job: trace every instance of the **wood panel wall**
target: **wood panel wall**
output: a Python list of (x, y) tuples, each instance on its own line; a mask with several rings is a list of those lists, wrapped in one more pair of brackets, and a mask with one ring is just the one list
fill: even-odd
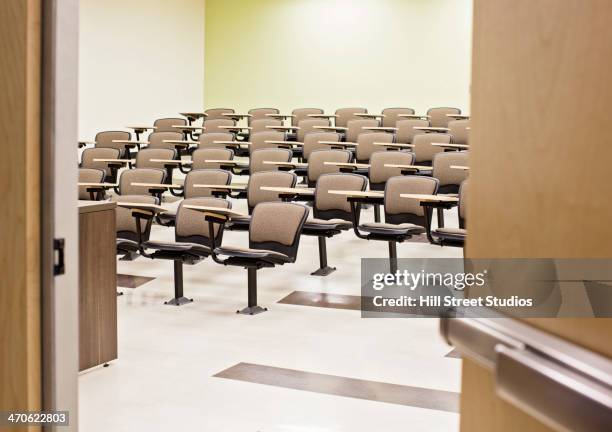
[[(40, 128), (41, 0), (1, 0), (0, 5), (0, 131), (2, 154), (0, 158), (0, 195), (3, 200), (0, 233), (0, 410), (39, 410), (41, 405), (40, 268)], [(37, 430), (24, 427), (10, 430)]]
[[(608, 0), (514, 0), (474, 0), (474, 20), (470, 196), (466, 256), (474, 258), (590, 258), (612, 258), (612, 164), (612, 136), (608, 130), (612, 116), (610, 109), (612, 98), (612, 26), (608, 23), (612, 12), (612, 3)], [(461, 431), (540, 431), (549, 430), (496, 397), (491, 374), (471, 362), (464, 361), (461, 412)], [(537, 319), (529, 323), (612, 357), (612, 320), (576, 319)]]

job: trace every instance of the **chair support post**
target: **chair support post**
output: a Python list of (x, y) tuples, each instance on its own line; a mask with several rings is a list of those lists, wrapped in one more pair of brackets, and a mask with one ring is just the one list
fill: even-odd
[(248, 315), (255, 315), (267, 311), (267, 308), (263, 308), (257, 305), (257, 267), (247, 267), (248, 277), (248, 307), (236, 312), (239, 314)]
[(381, 222), (381, 218), (380, 207), (378, 204), (374, 204), (374, 216), (376, 224)]
[(389, 248), (390, 266), (390, 270), (391, 274), (396, 272), (398, 268), (397, 261), (397, 247), (396, 242), (390, 241), (388, 242)]
[(326, 276), (334, 272), (337, 268), (328, 266), (327, 258), (326, 237), (324, 236), (317, 236), (319, 253), (320, 268), (311, 274), (317, 276)]
[(180, 306), (189, 303), (193, 302), (193, 299), (186, 298), (183, 294), (183, 262), (180, 260), (174, 260), (174, 292), (175, 290), (174, 298), (163, 303), (167, 305)]

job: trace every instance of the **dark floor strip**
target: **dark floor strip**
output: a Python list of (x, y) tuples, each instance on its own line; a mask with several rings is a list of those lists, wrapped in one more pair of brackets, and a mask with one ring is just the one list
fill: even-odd
[(247, 363), (240, 363), (214, 375), (216, 377), (312, 392), (401, 405), (457, 413), (459, 408), (459, 393), (453, 392), (364, 380), (308, 372)]
[(137, 276), (121, 274), (117, 274), (117, 286), (124, 288), (133, 288), (131, 289), (137, 288), (144, 284), (150, 282), (156, 278), (149, 277)]
[(445, 355), (445, 357), (461, 359), (461, 356), (459, 352), (455, 349), (453, 349)]
[(278, 303), (305, 306), (353, 310), (361, 310), (361, 296), (349, 295), (332, 294), (316, 292), (298, 291), (294, 291), (279, 301)]

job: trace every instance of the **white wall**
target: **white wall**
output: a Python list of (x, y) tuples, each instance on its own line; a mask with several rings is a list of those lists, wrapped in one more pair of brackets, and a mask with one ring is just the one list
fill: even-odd
[(414, 107), (420, 113), (433, 106), (457, 106), (469, 112), (469, 90), (471, 67), (472, 0), (206, 0), (206, 106), (232, 106), (241, 111), (258, 106), (278, 107), (284, 111), (297, 107), (314, 106), (331, 111), (340, 106), (364, 106), (374, 113), (385, 107), (404, 106)]
[(178, 115), (179, 111), (199, 110), (203, 108), (204, 42), (204, 0), (80, 0), (79, 97), (79, 139), (92, 139), (98, 131), (123, 129), (126, 125), (141, 124), (149, 125), (157, 118)]

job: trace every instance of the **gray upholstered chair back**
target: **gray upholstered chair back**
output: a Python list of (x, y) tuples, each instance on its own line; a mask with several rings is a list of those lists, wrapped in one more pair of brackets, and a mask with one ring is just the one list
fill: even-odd
[(436, 108), (431, 108), (426, 112), (430, 117), (430, 122), (432, 127), (447, 127), (449, 121), (454, 120), (446, 115), (449, 114), (461, 114), (461, 110), (459, 108), (449, 107), (434, 107)]
[(406, 120), (401, 120), (397, 121), (396, 126), (397, 129), (396, 134), (396, 142), (401, 143), (408, 144), (412, 143), (414, 136), (423, 132), (414, 129), (414, 127), (430, 127), (429, 121), (425, 120), (415, 119), (408, 119)]
[(451, 134), (433, 133), (420, 133), (413, 136), (412, 143), (414, 146), (412, 150), (416, 156), (416, 163), (422, 163), (424, 162), (431, 163), (436, 154), (444, 152), (444, 148), (431, 145), (434, 143), (440, 143), (445, 144), (450, 143), (451, 138)]
[(369, 180), (370, 180), (370, 189), (380, 190), (384, 190), (384, 185), (389, 178), (402, 175), (402, 168), (385, 167), (390, 164), (395, 165), (414, 165), (415, 157), (414, 153), (405, 151), (378, 151), (373, 153), (370, 158)]
[(440, 183), (440, 193), (457, 193), (460, 185), (467, 177), (467, 171), (460, 169), (451, 168), (451, 166), (468, 166), (468, 151), (450, 151), (436, 154), (433, 160), (433, 169), (432, 173), (433, 177), (438, 179)]
[(247, 189), (247, 199), (249, 210), (250, 211), (258, 204), (264, 202), (276, 202), (281, 201), (278, 192), (261, 190), (261, 187), (279, 187), (294, 188), (297, 182), (297, 177), (294, 173), (278, 171), (261, 171), (250, 176)]
[(326, 164), (326, 162), (330, 162), (347, 163), (351, 161), (352, 157), (352, 153), (346, 150), (317, 150), (311, 153), (308, 165), (308, 180), (309, 186), (314, 186), (319, 178), (321, 176), (325, 174), (340, 173), (340, 167)]
[(233, 114), (235, 113), (234, 109), (228, 108), (214, 108), (205, 110), (206, 115), (205, 120), (227, 119), (228, 118), (223, 115), (226, 114)]
[(188, 122), (183, 118), (163, 118), (155, 120), (154, 125), (157, 129), (153, 130), (156, 132), (175, 132), (180, 131), (173, 126), (186, 126)]
[(359, 135), (365, 132), (370, 133), (371, 131), (364, 130), (364, 128), (369, 127), (379, 127), (379, 121), (375, 119), (358, 119), (354, 120), (350, 120), (347, 125), (346, 140), (348, 142), (357, 142)]
[(198, 169), (190, 171), (186, 176), (184, 183), (184, 197), (187, 198), (213, 197), (211, 190), (206, 188), (196, 188), (195, 185), (229, 185), (232, 179), (232, 175), (229, 171), (218, 169)]
[(371, 132), (365, 131), (358, 135), (356, 141), (358, 145), (356, 149), (355, 155), (358, 162), (369, 163), (371, 155), (375, 152), (387, 149), (386, 148), (375, 145), (375, 143), (393, 143), (395, 138), (394, 134), (383, 132)]
[(354, 115), (360, 113), (367, 113), (367, 108), (351, 107), (348, 108), (341, 108), (336, 110), (335, 115), (337, 116), (335, 122), (336, 126), (341, 127), (348, 127), (349, 121), (353, 120), (360, 119), (360, 117)]
[[(88, 168), (79, 168), (78, 175), (78, 183), (103, 183), (106, 175), (104, 170)], [(91, 195), (87, 190), (87, 186), (78, 186), (78, 200), (91, 200)]]
[(279, 166), (275, 165), (267, 164), (264, 162), (290, 162), (293, 155), (291, 150), (278, 148), (280, 149), (259, 149), (251, 153), (250, 160), (250, 175), (262, 171), (277, 171)]
[(165, 169), (166, 162), (156, 162), (153, 160), (171, 160), (175, 159), (176, 155), (176, 150), (172, 149), (156, 148), (149, 148), (140, 150), (136, 156), (136, 168), (152, 168)]
[(152, 168), (137, 168), (135, 169), (127, 170), (123, 171), (120, 177), (119, 186), (120, 195), (150, 195), (149, 191), (150, 187), (144, 186), (138, 186), (131, 184), (134, 183), (163, 184), (166, 177), (166, 171)]
[(94, 148), (88, 148), (83, 151), (81, 157), (81, 168), (86, 168), (103, 170), (107, 176), (111, 175), (111, 171), (106, 162), (99, 162), (94, 159), (118, 159), (121, 154), (121, 150), (114, 148), (100, 148), (96, 147)]
[(218, 161), (233, 160), (234, 156), (234, 152), (230, 149), (224, 148), (211, 148), (200, 148), (192, 154), (192, 170), (205, 169), (219, 169), (222, 164), (217, 162), (207, 162), (218, 160)]
[(292, 126), (298, 126), (300, 121), (307, 119), (313, 119), (308, 115), (313, 114), (324, 114), (324, 110), (319, 108), (299, 108), (292, 111), (293, 118), (292, 119)]
[(148, 148), (153, 149), (176, 149), (175, 144), (166, 142), (167, 141), (179, 141), (183, 140), (183, 133), (175, 131), (156, 131), (150, 134), (148, 138), (149, 144)]
[(412, 108), (387, 108), (380, 113), (384, 115), (382, 122), (382, 126), (387, 127), (396, 127), (397, 122), (404, 119), (401, 117), (397, 117), (401, 114), (407, 114), (414, 115), (416, 111)]
[(452, 142), (458, 144), (469, 144), (469, 134), (470, 120), (452, 120), (448, 122), (449, 133), (452, 137)]

